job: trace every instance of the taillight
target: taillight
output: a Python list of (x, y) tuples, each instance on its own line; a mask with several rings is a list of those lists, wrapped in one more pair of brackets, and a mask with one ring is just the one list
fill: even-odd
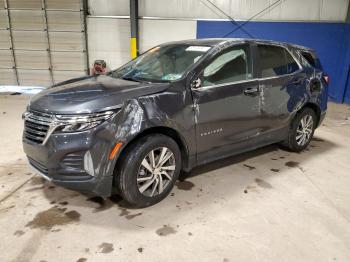
[(323, 75), (323, 77), (326, 83), (329, 84), (330, 82), (330, 77), (327, 75)]

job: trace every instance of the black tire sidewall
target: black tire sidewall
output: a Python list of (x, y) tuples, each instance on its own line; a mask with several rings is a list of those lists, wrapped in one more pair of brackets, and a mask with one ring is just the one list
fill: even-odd
[[(125, 156), (122, 162), (117, 181), (120, 193), (125, 200), (131, 205), (139, 207), (145, 207), (153, 205), (161, 201), (169, 194), (178, 178), (181, 168), (181, 152), (176, 142), (170, 137), (160, 134), (153, 134), (141, 138), (131, 145), (125, 153)], [(153, 197), (148, 197), (139, 192), (137, 185), (137, 176), (141, 163), (144, 158), (150, 151), (160, 147), (168, 147), (174, 154), (176, 166), (174, 172), (173, 179), (164, 191), (160, 194)]]
[[(297, 114), (293, 121), (291, 128), (289, 132), (288, 146), (292, 151), (299, 152), (303, 150), (308, 146), (311, 141), (315, 131), (317, 123), (317, 117), (313, 109), (309, 108), (306, 108)], [(312, 132), (308, 141), (302, 146), (298, 145), (296, 139), (297, 131), (299, 124), (301, 120), (305, 115), (309, 115), (312, 116), (313, 121), (313, 125)]]

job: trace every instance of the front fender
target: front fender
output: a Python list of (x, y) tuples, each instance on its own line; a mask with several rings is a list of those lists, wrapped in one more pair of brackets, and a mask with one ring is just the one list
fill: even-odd
[[(110, 147), (110, 152), (116, 143), (122, 143), (122, 145), (113, 159), (108, 161), (105, 171), (106, 175), (113, 175), (116, 163), (125, 148), (141, 134), (155, 128), (168, 128), (175, 131), (179, 135), (185, 146), (186, 153), (191, 160), (195, 154), (195, 140), (194, 117), (194, 113), (192, 107), (192, 103), (185, 98), (183, 93), (173, 92), (166, 92), (164, 93), (156, 94), (129, 100), (124, 104), (120, 112), (111, 121), (110, 127), (115, 134), (113, 138), (114, 142)], [(179, 101), (178, 103), (174, 101)]]

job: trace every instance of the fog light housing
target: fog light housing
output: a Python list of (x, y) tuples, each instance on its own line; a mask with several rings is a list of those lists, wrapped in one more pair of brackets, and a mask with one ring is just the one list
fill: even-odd
[(92, 176), (95, 176), (94, 167), (93, 168), (93, 163), (90, 151), (87, 151), (84, 156), (84, 168), (86, 172), (87, 173)]

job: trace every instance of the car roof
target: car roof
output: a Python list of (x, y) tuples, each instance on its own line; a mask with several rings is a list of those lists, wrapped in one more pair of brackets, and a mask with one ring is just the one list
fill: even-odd
[(186, 44), (190, 45), (209, 46), (214, 47), (222, 44), (232, 42), (232, 43), (237, 42), (259, 43), (262, 43), (274, 45), (279, 45), (287, 47), (291, 47), (308, 51), (313, 51), (312, 49), (304, 46), (289, 43), (270, 40), (261, 39), (241, 38), (205, 38), (201, 39), (192, 39), (186, 40), (176, 41), (165, 43), (164, 42), (165, 45), (170, 44)]

